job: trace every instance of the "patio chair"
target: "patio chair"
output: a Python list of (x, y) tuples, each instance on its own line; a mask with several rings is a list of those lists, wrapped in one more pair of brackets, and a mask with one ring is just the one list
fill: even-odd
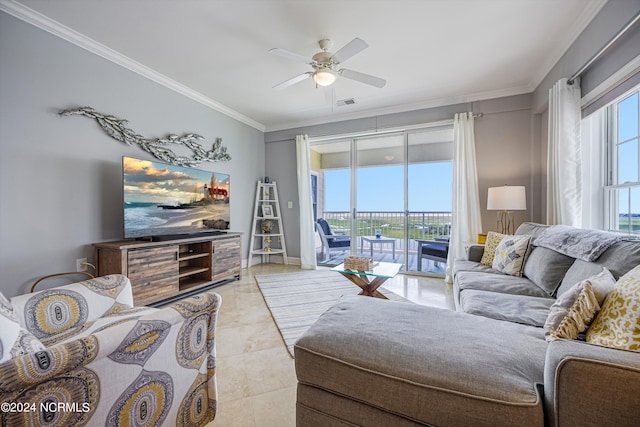
[(441, 262), (446, 264), (448, 255), (450, 236), (443, 236), (435, 238), (434, 240), (418, 240), (418, 252), (419, 258), (417, 271), (422, 271), (422, 259), (428, 259), (437, 262)]
[(334, 234), (325, 218), (319, 218), (316, 223), (316, 228), (320, 236), (322, 243), (322, 254), (324, 263), (330, 259), (330, 250), (333, 249), (347, 250), (350, 246), (350, 236)]

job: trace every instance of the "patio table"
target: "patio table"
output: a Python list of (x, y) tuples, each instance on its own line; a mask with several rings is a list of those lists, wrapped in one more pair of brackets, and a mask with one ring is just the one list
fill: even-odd
[(382, 236), (378, 237), (374, 236), (360, 236), (361, 242), (360, 246), (362, 252), (364, 249), (363, 242), (369, 242), (371, 257), (373, 259), (373, 252), (374, 244), (379, 244), (382, 250), (382, 244), (391, 243), (392, 249), (393, 260), (395, 260), (395, 245), (396, 239)]

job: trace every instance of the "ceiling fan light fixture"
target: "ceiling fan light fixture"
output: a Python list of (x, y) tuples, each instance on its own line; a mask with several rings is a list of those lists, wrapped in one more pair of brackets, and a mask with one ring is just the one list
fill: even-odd
[(328, 86), (334, 83), (337, 77), (336, 73), (331, 70), (327, 69), (322, 69), (314, 72), (312, 76), (313, 80), (320, 86)]

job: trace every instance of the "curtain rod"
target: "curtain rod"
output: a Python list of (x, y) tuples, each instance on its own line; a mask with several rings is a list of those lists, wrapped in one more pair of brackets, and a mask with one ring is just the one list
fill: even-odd
[[(336, 140), (367, 137), (374, 136), (380, 136), (388, 134), (416, 131), (429, 128), (453, 125), (453, 119), (448, 119), (448, 120), (404, 126), (367, 131), (337, 134), (313, 137), (308, 138), (309, 142), (315, 143), (324, 142), (330, 142)], [(477, 113), (473, 114), (473, 118), (482, 118), (485, 113)]]
[(443, 126), (449, 126), (453, 124), (453, 119), (440, 121), (400, 127), (386, 128), (367, 131), (338, 134), (328, 135), (316, 137), (309, 137), (309, 142), (327, 142), (335, 140), (367, 137), (374, 136), (379, 136), (387, 134), (400, 133), (407, 131)]
[(571, 77), (567, 82), (568, 84), (572, 85), (577, 78), (581, 76), (588, 67), (589, 67), (598, 59), (621, 37), (640, 19), (640, 12), (638, 12), (604, 47), (603, 47), (584, 65), (575, 73)]

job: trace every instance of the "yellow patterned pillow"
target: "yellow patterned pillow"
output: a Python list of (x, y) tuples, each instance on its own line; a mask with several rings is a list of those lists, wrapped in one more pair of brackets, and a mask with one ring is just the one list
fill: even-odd
[(494, 232), (488, 232), (487, 234), (485, 246), (484, 251), (482, 258), (480, 262), (485, 265), (492, 266), (495, 255), (496, 250), (499, 244), (506, 235), (500, 233)]
[(605, 300), (601, 310), (587, 332), (587, 342), (597, 345), (640, 352), (640, 266), (637, 266), (619, 279)]

